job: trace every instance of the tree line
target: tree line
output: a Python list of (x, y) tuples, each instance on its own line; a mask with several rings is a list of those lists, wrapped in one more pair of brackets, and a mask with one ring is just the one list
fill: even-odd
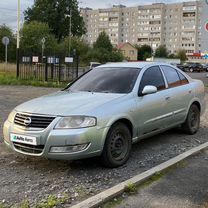
[(180, 50), (175, 54), (173, 54), (169, 53), (165, 45), (163, 45), (159, 46), (154, 52), (151, 46), (145, 44), (145, 45), (140, 46), (136, 45), (136, 47), (138, 51), (138, 60), (146, 60), (147, 58), (151, 58), (153, 56), (157, 58), (166, 58), (175, 59), (179, 59), (183, 62), (187, 60), (186, 51), (182, 49)]

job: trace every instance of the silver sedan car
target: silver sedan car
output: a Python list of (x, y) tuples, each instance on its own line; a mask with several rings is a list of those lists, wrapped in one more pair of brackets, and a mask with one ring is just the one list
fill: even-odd
[(203, 82), (191, 78), (181, 70), (168, 64), (160, 63), (136, 62), (134, 63), (115, 63), (98, 66), (67, 86), (64, 90), (29, 101), (18, 106), (12, 111), (4, 124), (3, 130), (4, 140), (7, 145), (17, 152), (33, 156), (42, 156), (53, 159), (75, 160), (88, 157), (99, 156), (104, 165), (108, 167), (116, 167), (124, 164), (128, 159), (130, 155), (132, 144), (140, 140), (180, 125), (187, 134), (194, 134), (198, 131), (200, 123), (200, 114), (204, 113), (205, 103), (204, 97), (205, 93)]

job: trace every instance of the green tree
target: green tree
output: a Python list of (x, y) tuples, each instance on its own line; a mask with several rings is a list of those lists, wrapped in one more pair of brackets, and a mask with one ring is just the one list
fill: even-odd
[(22, 30), (20, 31), (21, 35), (20, 47), (25, 53), (36, 54), (36, 55), (41, 54), (42, 48), (42, 43), (41, 41), (44, 37), (45, 39), (45, 52), (48, 53), (56, 53), (57, 47), (57, 42), (54, 36), (50, 33), (50, 29), (47, 23), (43, 23), (35, 21), (32, 22), (24, 24)]
[(93, 61), (96, 62), (105, 63), (109, 61), (110, 61), (110, 54), (113, 52), (108, 52), (106, 49), (102, 48), (92, 48), (89, 50), (88, 51), (85, 57), (85, 62), (89, 63), (89, 62)]
[(174, 54), (172, 53), (167, 56), (169, 57), (167, 58), (174, 59), (178, 57)]
[[(79, 37), (75, 37), (75, 36), (71, 38), (71, 47), (70, 45), (71, 50), (70, 54), (73, 54), (75, 48), (76, 52), (76, 56), (77, 55), (79, 56), (79, 60), (81, 63), (85, 62), (86, 58), (86, 55), (90, 49), (89, 45), (83, 40)], [(69, 52), (69, 37), (68, 37), (64, 39), (65, 40), (61, 42), (58, 47), (58, 54), (62, 56), (62, 57), (67, 56), (68, 56)]]
[(14, 35), (11, 29), (12, 28), (10, 28), (4, 24), (2, 25), (0, 25), (0, 61), (4, 61), (5, 59), (5, 47), (2, 42), (2, 38), (5, 36), (7, 36), (10, 40), (10, 42), (8, 46), (8, 61), (11, 62), (15, 62), (16, 58), (16, 40)]
[(105, 33), (104, 31), (100, 33), (96, 41), (93, 45), (94, 48), (101, 49), (101, 48), (107, 50), (108, 52), (112, 52), (113, 48), (113, 47), (110, 40), (108, 34), (107, 36), (106, 31)]
[(146, 59), (151, 57), (152, 55), (152, 51), (153, 51), (151, 47), (151, 46), (144, 44), (146, 45), (138, 46), (136, 44), (136, 47), (138, 51), (138, 60), (146, 60)]
[(92, 47), (87, 53), (85, 57), (85, 61), (87, 62), (94, 61), (102, 63), (111, 62), (116, 62), (121, 61), (124, 59), (123, 55), (120, 51), (115, 48), (113, 48), (113, 45), (112, 45), (108, 35), (104, 31), (100, 33), (96, 41), (93, 45), (93, 49)]
[(177, 57), (182, 61), (180, 62), (185, 62), (187, 60), (186, 51), (182, 49), (180, 49), (177, 53)]
[(32, 8), (28, 8), (24, 13), (26, 22), (28, 23), (32, 21), (44, 22), (47, 23), (52, 30), (52, 32), (58, 40), (59, 42), (69, 35), (70, 17), (70, 13), (71, 15), (71, 31), (73, 36), (82, 36), (86, 31), (84, 24), (83, 18), (80, 16), (80, 12), (78, 8), (78, 1), (76, 0), (36, 0)]
[(90, 48), (84, 57), (85, 64), (86, 63), (88, 63), (92, 61), (97, 62), (103, 63), (110, 62), (119, 62), (123, 61), (124, 57), (122, 53), (119, 50), (115, 49), (114, 49), (110, 52), (103, 48)]
[(155, 57), (162, 58), (167, 58), (168, 57), (168, 53), (167, 49), (165, 45), (162, 45), (158, 47), (155, 52)]
[(112, 62), (120, 62), (124, 60), (124, 57), (121, 51), (116, 49), (113, 49), (112, 54), (111, 52), (111, 57), (110, 58)]

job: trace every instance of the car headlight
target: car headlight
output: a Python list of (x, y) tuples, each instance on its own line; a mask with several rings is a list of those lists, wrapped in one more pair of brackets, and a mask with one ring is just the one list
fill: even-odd
[(16, 111), (14, 110), (9, 114), (8, 119), (8, 121), (12, 123), (13, 123), (15, 115), (16, 115)]
[(63, 118), (56, 124), (55, 129), (71, 129), (82, 128), (91, 127), (96, 125), (96, 119), (95, 117), (83, 116), (72, 116), (68, 117), (65, 117)]

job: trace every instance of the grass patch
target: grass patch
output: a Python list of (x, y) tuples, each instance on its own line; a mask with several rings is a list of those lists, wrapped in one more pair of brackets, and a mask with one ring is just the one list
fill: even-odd
[(57, 206), (66, 202), (69, 198), (67, 194), (65, 194), (64, 197), (60, 198), (57, 197), (53, 195), (50, 195), (47, 199), (40, 203), (36, 205), (36, 208), (52, 208)]
[(161, 179), (167, 172), (166, 171), (164, 172), (159, 172), (154, 175), (151, 177), (149, 179), (138, 186), (138, 189), (140, 189), (148, 186), (154, 182), (155, 182)]
[(26, 200), (24, 200), (20, 203), (19, 203), (15, 205), (11, 207), (13, 208), (30, 208), (30, 206), (28, 200), (24, 199)]
[(0, 85), (27, 85), (43, 87), (53, 87), (64, 88), (69, 83), (60, 82), (62, 83), (56, 82), (52, 82), (38, 81), (34, 79), (25, 80), (17, 79), (16, 78), (16, 73), (14, 72), (8, 72), (0, 71)]
[[(49, 197), (45, 200), (43, 200), (39, 203), (32, 207), (39, 208), (53, 208), (59, 206), (60, 204), (64, 204), (69, 198), (69, 196), (65, 193), (62, 198), (61, 196), (60, 198), (53, 195), (49, 195)], [(28, 200), (26, 199), (21, 202), (13, 205), (9, 205), (5, 203), (1, 203), (0, 201), (0, 208), (31, 208), (31, 207)]]
[(24, 200), (20, 203), (15, 204), (11, 206), (7, 205), (9, 204), (4, 203), (0, 203), (0, 208), (30, 208), (30, 206), (28, 200), (24, 199), (26, 200)]
[(8, 204), (7, 206), (5, 203), (1, 203), (0, 201), (0, 208), (8, 208)]
[(137, 192), (137, 186), (135, 184), (131, 183), (129, 183), (126, 187), (125, 185), (124, 192), (131, 195), (132, 194), (138, 193)]

